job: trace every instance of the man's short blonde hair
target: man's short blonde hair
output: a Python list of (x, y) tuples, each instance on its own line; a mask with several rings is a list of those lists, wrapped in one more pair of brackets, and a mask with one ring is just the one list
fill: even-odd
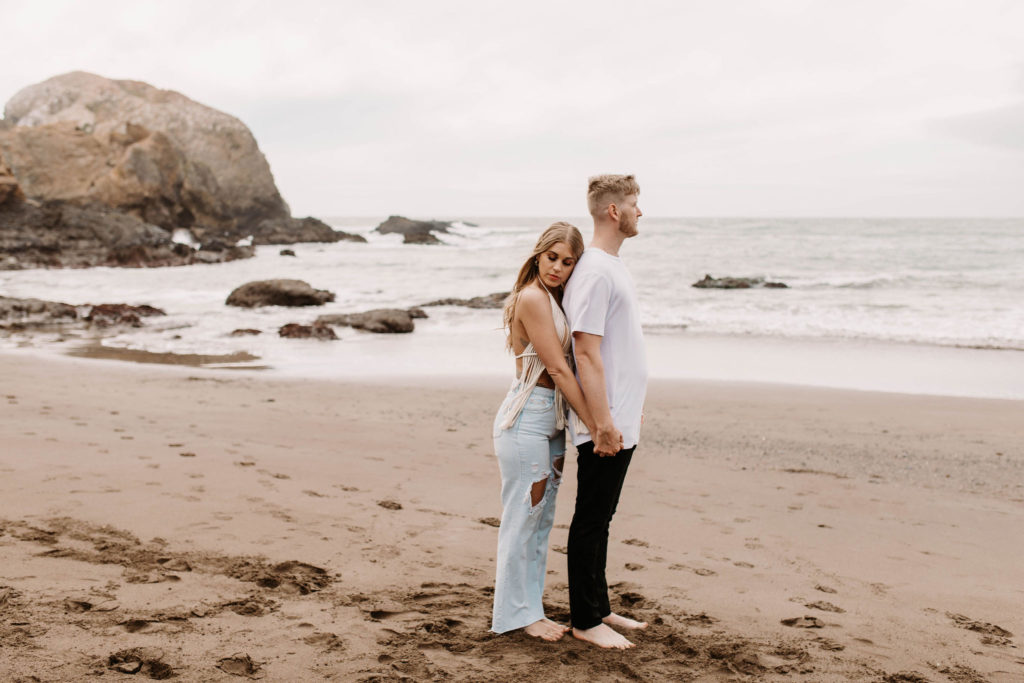
[(621, 204), (628, 195), (638, 195), (640, 190), (634, 175), (604, 174), (590, 177), (588, 181), (587, 201), (590, 214), (596, 218), (610, 203)]

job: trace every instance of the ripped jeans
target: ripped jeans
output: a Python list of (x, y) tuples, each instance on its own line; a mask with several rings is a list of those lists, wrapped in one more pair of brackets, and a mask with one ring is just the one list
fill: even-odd
[(538, 386), (534, 389), (513, 426), (503, 431), (498, 426), (515, 389), (506, 398), (494, 422), (494, 446), (502, 478), (501, 496), (503, 508), (498, 537), (496, 578), (491, 630), (499, 634), (520, 628), (544, 618), (542, 599), (544, 588), (549, 535), (554, 522), (556, 498), (561, 478), (561, 467), (565, 449), (565, 432), (555, 428), (554, 390)]

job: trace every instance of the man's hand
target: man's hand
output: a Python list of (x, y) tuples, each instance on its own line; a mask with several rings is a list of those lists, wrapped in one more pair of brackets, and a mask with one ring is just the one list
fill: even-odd
[(600, 457), (607, 457), (614, 456), (622, 449), (623, 443), (623, 437), (621, 432), (613, 426), (605, 428), (598, 428), (594, 437), (594, 452)]

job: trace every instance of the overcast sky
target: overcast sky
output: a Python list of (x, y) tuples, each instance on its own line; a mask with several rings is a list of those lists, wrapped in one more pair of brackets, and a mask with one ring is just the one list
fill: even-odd
[(251, 127), (295, 215), (408, 215), (422, 218), (478, 215), (582, 215), (586, 177), (597, 172), (634, 172), (642, 184), (641, 205), (648, 216), (969, 216), (1024, 216), (1024, 2), (1013, 0), (848, 0), (503, 2), (434, 0), (354, 2), (110, 1), (0, 0), (0, 101), (5, 102), (21, 88), (72, 69), (145, 81), (233, 114)]

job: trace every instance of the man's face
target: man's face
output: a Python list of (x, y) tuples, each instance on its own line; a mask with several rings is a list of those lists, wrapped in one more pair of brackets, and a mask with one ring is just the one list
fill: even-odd
[(638, 196), (635, 194), (626, 196), (618, 207), (620, 215), (619, 230), (626, 238), (632, 237), (638, 234), (638, 219), (643, 215), (638, 204)]

